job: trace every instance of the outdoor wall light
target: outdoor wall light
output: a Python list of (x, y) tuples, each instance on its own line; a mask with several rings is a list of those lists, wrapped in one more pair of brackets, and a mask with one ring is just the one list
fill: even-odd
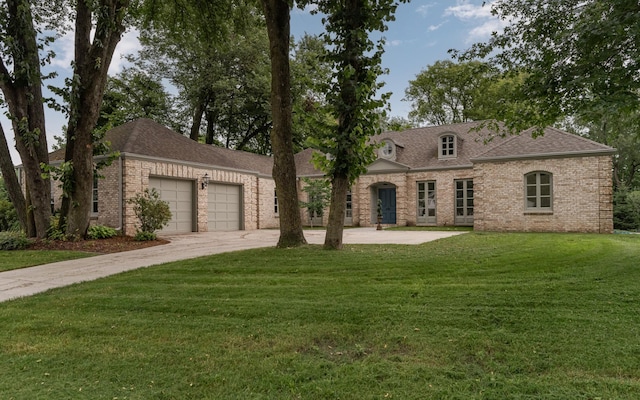
[(203, 190), (208, 187), (209, 179), (208, 173), (204, 173), (206, 174), (202, 177), (201, 188)]

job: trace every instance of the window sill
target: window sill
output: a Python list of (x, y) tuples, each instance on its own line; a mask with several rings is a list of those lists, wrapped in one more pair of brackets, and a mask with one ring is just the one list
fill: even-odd
[(524, 212), (524, 215), (553, 215), (553, 211), (551, 210), (528, 210)]

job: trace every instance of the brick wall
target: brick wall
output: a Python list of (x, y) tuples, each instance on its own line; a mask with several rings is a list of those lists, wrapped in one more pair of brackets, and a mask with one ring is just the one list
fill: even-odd
[(396, 186), (396, 225), (403, 226), (425, 225), (417, 223), (417, 182), (422, 181), (436, 181), (436, 223), (440, 226), (454, 225), (454, 180), (461, 179), (473, 179), (474, 171), (470, 168), (461, 169), (426, 171), (420, 172), (388, 174), (373, 174), (361, 176), (356, 183), (353, 194), (354, 224), (362, 226), (372, 226), (376, 224), (375, 217), (375, 205), (370, 204), (375, 200), (377, 187), (384, 182)]
[(279, 217), (275, 212), (274, 205), (275, 183), (272, 179), (261, 177), (258, 181), (258, 197), (257, 202), (259, 199), (257, 213), (258, 211), (258, 224), (257, 228), (261, 229), (268, 228), (279, 228)]
[[(476, 196), (475, 230), (504, 231), (568, 232), (588, 232), (611, 233), (613, 228), (612, 209), (612, 177), (610, 156), (580, 157), (539, 160), (526, 160), (477, 163), (474, 167), (474, 184)], [(544, 171), (552, 174), (552, 188), (553, 198), (552, 211), (547, 213), (532, 213), (525, 210), (525, 190), (524, 175), (534, 171)]]
[[(149, 176), (190, 180), (194, 182), (197, 209), (195, 213), (197, 232), (207, 232), (208, 206), (208, 190), (201, 190), (201, 180), (204, 175), (208, 174), (210, 183), (223, 183), (240, 185), (243, 202), (243, 229), (257, 229), (259, 225), (260, 209), (264, 206), (258, 203), (262, 198), (259, 194), (259, 178), (255, 175), (231, 171), (213, 169), (163, 162), (155, 162), (143, 159), (125, 158), (123, 165), (123, 193), (125, 199), (131, 199), (149, 187)], [(134, 235), (138, 221), (133, 211), (133, 206), (126, 203), (123, 211), (124, 231), (126, 235)], [(104, 195), (109, 196), (106, 192)]]

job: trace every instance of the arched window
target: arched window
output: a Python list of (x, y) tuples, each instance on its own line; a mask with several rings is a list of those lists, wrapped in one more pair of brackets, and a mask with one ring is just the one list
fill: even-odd
[(547, 172), (538, 171), (525, 174), (525, 209), (531, 211), (551, 211), (553, 202), (552, 193), (552, 174)]

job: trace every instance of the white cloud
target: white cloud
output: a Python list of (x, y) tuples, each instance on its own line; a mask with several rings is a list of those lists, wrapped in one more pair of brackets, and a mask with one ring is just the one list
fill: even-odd
[(424, 16), (427, 16), (429, 13), (429, 9), (433, 8), (436, 4), (437, 3), (429, 3), (431, 4), (422, 5), (417, 8), (416, 11), (420, 14)]
[(465, 3), (466, 4), (459, 4), (455, 6), (449, 7), (446, 8), (444, 13), (445, 17), (450, 15), (462, 20), (484, 19), (493, 17), (491, 14), (491, 3), (484, 3), (484, 5), (477, 5)]
[[(139, 33), (137, 30), (130, 30), (123, 35), (115, 50), (108, 72), (110, 74), (115, 74), (121, 70), (126, 61), (123, 57), (124, 55), (137, 53), (140, 49), (140, 44), (138, 39)], [(71, 71), (71, 64), (74, 58), (74, 32), (68, 32), (54, 42), (53, 49), (57, 56), (52, 59), (51, 66), (63, 74), (63, 70)]]
[(401, 40), (390, 40), (386, 42), (387, 45), (391, 47), (397, 47), (403, 44), (403, 41)]
[(70, 69), (71, 67), (71, 63), (74, 58), (74, 32), (68, 32), (61, 37), (56, 39), (52, 47), (52, 48), (56, 55), (56, 57), (52, 59), (51, 65), (55, 68)]
[(491, 11), (493, 2), (483, 2), (483, 5), (464, 3), (458, 2), (456, 6), (447, 7), (444, 12), (444, 16), (451, 16), (462, 21), (479, 24), (468, 31), (467, 43), (477, 42), (487, 39), (494, 32), (500, 32), (509, 24), (505, 21), (501, 20), (497, 17), (492, 15)]
[(446, 20), (441, 23), (437, 25), (431, 25), (426, 29), (431, 32), (432, 32), (437, 30), (441, 28), (444, 24), (448, 22), (448, 20)]
[(108, 72), (111, 75), (115, 74), (121, 71), (123, 66), (128, 62), (123, 57), (123, 56), (137, 53), (141, 47), (138, 38), (140, 33), (136, 30), (130, 30), (123, 35), (115, 50)]
[(474, 28), (469, 32), (469, 36), (468, 41), (474, 41), (483, 38), (488, 38), (494, 32), (501, 32), (506, 25), (507, 24), (500, 20), (491, 20), (487, 21), (481, 25)]

